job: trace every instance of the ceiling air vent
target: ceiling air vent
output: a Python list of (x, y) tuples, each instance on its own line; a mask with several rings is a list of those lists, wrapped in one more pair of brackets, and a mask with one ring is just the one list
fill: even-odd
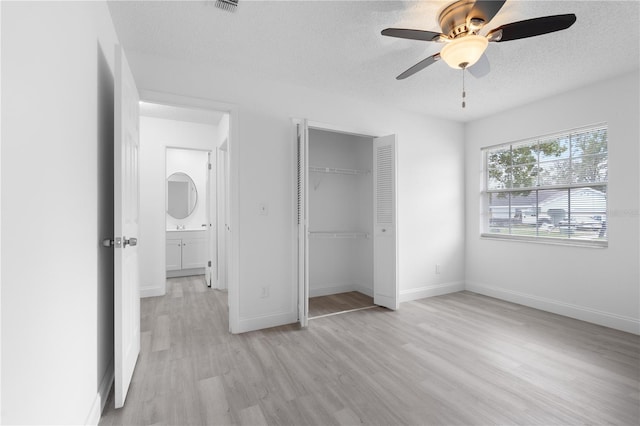
[(235, 12), (239, 0), (216, 0), (215, 5), (217, 7), (230, 12)]

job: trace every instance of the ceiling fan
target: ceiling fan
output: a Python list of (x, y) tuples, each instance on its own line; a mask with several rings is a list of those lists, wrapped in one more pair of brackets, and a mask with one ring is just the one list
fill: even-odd
[(506, 1), (458, 0), (446, 7), (440, 14), (438, 19), (442, 32), (437, 32), (398, 28), (388, 28), (382, 31), (382, 35), (387, 36), (414, 40), (440, 42), (444, 44), (443, 49), (439, 52), (419, 62), (396, 77), (397, 80), (405, 79), (441, 59), (445, 61), (450, 67), (463, 70), (472, 66), (480, 60), (489, 42), (502, 42), (537, 36), (569, 28), (576, 20), (575, 14), (566, 14), (541, 17), (511, 23), (500, 26), (491, 30), (485, 36), (478, 34), (500, 10)]

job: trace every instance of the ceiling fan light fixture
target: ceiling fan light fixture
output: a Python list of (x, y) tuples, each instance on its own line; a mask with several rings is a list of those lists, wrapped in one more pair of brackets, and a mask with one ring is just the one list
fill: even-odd
[(444, 46), (440, 53), (441, 58), (452, 68), (457, 69), (467, 68), (475, 64), (480, 58), (486, 49), (488, 44), (488, 38), (474, 34), (470, 34), (452, 40)]

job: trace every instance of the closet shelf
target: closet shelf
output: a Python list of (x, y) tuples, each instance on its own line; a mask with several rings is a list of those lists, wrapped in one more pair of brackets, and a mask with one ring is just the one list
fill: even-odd
[(368, 170), (346, 169), (344, 168), (335, 168), (325, 167), (309, 166), (309, 171), (312, 172), (332, 174), (356, 175), (363, 175), (368, 174), (371, 172)]
[(365, 232), (338, 232), (316, 231), (309, 231), (309, 238), (330, 239), (345, 239), (370, 238), (370, 234)]

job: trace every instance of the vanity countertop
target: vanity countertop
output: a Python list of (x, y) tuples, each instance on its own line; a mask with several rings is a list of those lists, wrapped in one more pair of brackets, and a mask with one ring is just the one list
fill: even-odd
[(181, 229), (167, 229), (166, 232), (192, 232), (205, 231), (206, 229), (205, 227), (200, 227), (202, 228)]

